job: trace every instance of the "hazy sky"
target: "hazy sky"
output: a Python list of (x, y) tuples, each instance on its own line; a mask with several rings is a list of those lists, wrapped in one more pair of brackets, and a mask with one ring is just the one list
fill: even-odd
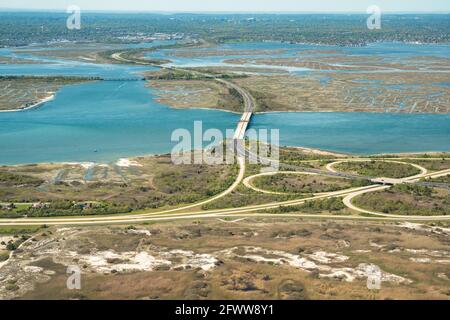
[(0, 0), (0, 8), (29, 9), (53, 9), (64, 10), (70, 5), (77, 5), (83, 10), (122, 11), (232, 11), (248, 11), (255, 12), (259, 11), (274, 12), (300, 12), (304, 11), (309, 12), (315, 11), (328, 12), (350, 12), (354, 11), (363, 12), (371, 5), (378, 5), (385, 12), (393, 11), (398, 12), (439, 11), (450, 12), (450, 0), (432, 0), (428, 1), (420, 0), (318, 0), (314, 1), (308, 0)]

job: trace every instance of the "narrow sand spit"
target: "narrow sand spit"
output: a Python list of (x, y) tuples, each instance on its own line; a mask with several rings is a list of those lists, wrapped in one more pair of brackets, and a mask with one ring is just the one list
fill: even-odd
[(43, 104), (52, 100), (55, 98), (55, 94), (53, 93), (50, 94), (50, 95), (31, 105), (27, 107), (23, 107), (16, 109), (0, 110), (0, 113), (13, 112), (19, 112), (36, 108)]

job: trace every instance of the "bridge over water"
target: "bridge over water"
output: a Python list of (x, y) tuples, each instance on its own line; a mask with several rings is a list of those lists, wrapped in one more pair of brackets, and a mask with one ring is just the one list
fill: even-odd
[(105, 81), (118, 81), (122, 82), (129, 81), (143, 81), (147, 80), (143, 77), (118, 77), (114, 78), (115, 77), (111, 78), (103, 78), (100, 80)]

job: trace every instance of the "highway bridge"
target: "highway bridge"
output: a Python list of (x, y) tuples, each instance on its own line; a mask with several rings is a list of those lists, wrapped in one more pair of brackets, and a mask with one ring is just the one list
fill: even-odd
[(137, 78), (131, 77), (122, 77), (124, 78), (118, 77), (114, 78), (114, 77), (112, 78), (103, 78), (100, 80), (105, 81), (123, 81), (121, 82), (130, 81), (144, 81), (147, 80), (143, 77), (135, 77)]
[[(170, 66), (154, 65), (160, 68), (170, 70), (179, 70), (194, 73), (214, 80), (223, 84), (229, 88), (236, 90), (242, 97), (244, 105), (244, 111), (237, 125), (233, 138), (235, 144), (235, 148), (238, 157), (242, 157), (246, 159), (257, 161), (263, 163), (267, 163), (275, 168), (280, 168), (292, 171), (299, 171), (318, 174), (331, 177), (337, 177), (358, 180), (365, 180), (372, 183), (382, 185), (392, 185), (397, 184), (393, 179), (377, 178), (341, 172), (334, 172), (282, 163), (276, 160), (261, 157), (250, 152), (245, 146), (244, 138), (254, 112), (256, 108), (256, 104), (254, 98), (248, 91), (237, 85), (229, 81), (219, 78), (207, 73)], [(418, 181), (409, 181), (407, 183), (425, 186), (434, 187), (446, 188), (450, 189), (450, 184), (442, 183)], [(104, 80), (111, 81), (142, 81), (146, 78), (110, 78)], [(122, 57), (120, 53), (116, 53), (111, 56), (114, 59), (125, 62), (133, 62)], [(145, 63), (151, 65), (152, 63)]]
[(251, 112), (246, 112), (248, 111), (244, 112), (240, 120), (237, 125), (233, 139), (236, 140), (243, 140), (249, 124), (251, 120), (253, 113)]

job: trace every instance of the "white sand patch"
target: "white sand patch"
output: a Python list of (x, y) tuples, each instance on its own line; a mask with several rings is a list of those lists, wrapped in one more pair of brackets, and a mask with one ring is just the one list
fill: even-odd
[(430, 263), (433, 261), (429, 258), (417, 258), (411, 257), (410, 260), (414, 262), (421, 263)]
[[(379, 267), (372, 264), (363, 263), (359, 264), (357, 268), (348, 268), (350, 267), (342, 268), (332, 268), (328, 274), (320, 274), (319, 277), (324, 278), (338, 278), (343, 280), (347, 282), (352, 282), (357, 279), (362, 280), (366, 279), (373, 274), (373, 269), (379, 269)], [(408, 279), (390, 273), (384, 272), (380, 270), (380, 276), (382, 282), (391, 282), (399, 284), (405, 284), (412, 283), (412, 281)]]
[(450, 280), (445, 273), (438, 273), (438, 275), (437, 276), (442, 279), (446, 280)]
[[(342, 263), (348, 261), (349, 257), (334, 253), (329, 253), (320, 251), (307, 255), (303, 257), (286, 252), (255, 247), (235, 247), (220, 252), (221, 255), (244, 258), (252, 261), (270, 263), (279, 265), (283, 264), (287, 264), (291, 266), (302, 270), (308, 272), (315, 270), (319, 271), (319, 277), (328, 278), (338, 278), (348, 282), (351, 282), (357, 279), (367, 279), (369, 275), (372, 275), (372, 271), (374, 267), (379, 268), (371, 264), (365, 263), (360, 263), (357, 268), (347, 267), (333, 267), (327, 264), (336, 263)], [(380, 270), (381, 281), (399, 283), (411, 283), (411, 280)], [(238, 254), (239, 250), (242, 250), (246, 253)], [(307, 258), (313, 259), (314, 256), (315, 261), (312, 261)]]
[(431, 256), (436, 257), (450, 257), (450, 252), (446, 251), (436, 250), (418, 249), (405, 249), (406, 252), (414, 254), (418, 254)]
[(372, 241), (370, 241), (369, 245), (372, 247), (379, 248), (383, 248), (384, 246), (385, 245), (381, 245), (376, 243)]
[(326, 274), (319, 274), (319, 277), (322, 278), (343, 279), (345, 281), (349, 282), (353, 282), (356, 278), (354, 274), (354, 269), (350, 268), (342, 268), (344, 269), (332, 270), (330, 273)]
[(209, 271), (215, 267), (218, 261), (214, 256), (207, 254), (197, 254), (192, 251), (182, 250), (173, 250), (168, 253), (174, 257), (182, 257), (186, 260), (183, 263), (176, 265), (175, 268), (183, 267), (184, 268), (200, 268), (205, 271)]
[(312, 254), (306, 255), (310, 258), (318, 262), (320, 262), (326, 264), (335, 263), (339, 263), (347, 261), (350, 258), (347, 256), (341, 255), (334, 253), (329, 253), (322, 251), (317, 251)]
[(68, 236), (77, 232), (79, 231), (75, 228), (66, 227), (64, 228), (58, 228), (56, 231), (56, 233), (58, 233), (63, 236)]
[(20, 112), (25, 110), (29, 110), (38, 107), (43, 104), (47, 102), (52, 101), (55, 97), (55, 96), (54, 92), (49, 92), (49, 96), (43, 98), (39, 101), (31, 105), (27, 106), (28, 107), (22, 106), (21, 108), (15, 109), (4, 110), (0, 110), (0, 113), (15, 112)]
[(448, 259), (439, 259), (434, 261), (437, 263), (446, 264), (450, 264), (450, 260)]
[[(281, 251), (273, 250), (269, 250), (261, 248), (247, 247), (243, 248), (248, 252), (253, 253), (258, 253), (268, 255), (273, 255), (281, 257), (279, 258), (274, 258), (258, 257), (259, 261), (265, 261), (263, 260), (275, 262), (279, 261), (278, 264), (286, 263), (293, 267), (300, 268), (308, 270), (316, 269), (317, 265), (314, 262), (300, 256)], [(256, 258), (256, 255), (245, 255), (244, 258), (252, 258), (250, 257)]]
[(130, 167), (134, 166), (137, 167), (141, 167), (143, 166), (139, 163), (135, 161), (129, 159), (123, 158), (121, 159), (120, 159), (116, 162), (116, 166), (123, 167)]
[[(215, 267), (218, 261), (214, 256), (207, 254), (197, 254), (192, 251), (180, 250), (175, 250), (167, 251), (163, 248), (159, 248), (155, 253), (150, 253), (146, 251), (134, 252), (128, 252), (118, 253), (111, 250), (96, 252), (92, 254), (78, 256), (80, 264), (86, 264), (95, 272), (110, 273), (114, 270), (118, 272), (152, 271), (156, 268), (164, 266), (173, 269), (185, 269), (200, 268), (205, 271), (209, 271)], [(73, 257), (77, 257), (77, 253), (73, 252), (68, 255)], [(177, 263), (172, 262), (171, 260), (177, 261)]]
[(413, 223), (409, 222), (405, 222), (398, 225), (396, 226), (403, 228), (409, 229), (411, 230), (424, 231), (432, 233), (443, 234), (450, 235), (450, 228), (437, 227), (433, 226), (429, 226), (421, 224)]
[(63, 162), (60, 164), (75, 166), (80, 166), (85, 169), (89, 169), (95, 166), (96, 164), (93, 162)]
[[(0, 249), (5, 249), (7, 244), (9, 243), (7, 242), (14, 241), (14, 238), (11, 236), (0, 236), (0, 244)], [(3, 246), (1, 243), (5, 243)]]
[(145, 229), (131, 229), (127, 231), (127, 233), (136, 234), (141, 234), (145, 235), (150, 236), (152, 235), (150, 231)]
[[(405, 283), (412, 283), (412, 281), (403, 277), (393, 274), (385, 272), (380, 269), (381, 271), (381, 280), (384, 282)], [(363, 263), (358, 265), (357, 270), (358, 272), (362, 272), (363, 273), (362, 278), (366, 278), (373, 273), (372, 272), (372, 271), (374, 267), (378, 269), (380, 268), (376, 265)]]
[[(85, 263), (97, 272), (109, 273), (115, 270), (118, 272), (145, 271), (149, 271), (158, 266), (171, 264), (171, 262), (167, 260), (158, 259), (150, 255), (146, 252), (126, 252), (118, 254), (112, 251), (100, 251), (93, 254), (79, 256), (80, 262)], [(118, 263), (113, 263), (114, 260), (121, 261)]]
[(84, 162), (79, 164), (85, 169), (89, 169), (95, 167), (95, 163), (89, 162)]
[(35, 273), (39, 273), (43, 272), (43, 268), (35, 266), (27, 266), (22, 269), (26, 272)]

